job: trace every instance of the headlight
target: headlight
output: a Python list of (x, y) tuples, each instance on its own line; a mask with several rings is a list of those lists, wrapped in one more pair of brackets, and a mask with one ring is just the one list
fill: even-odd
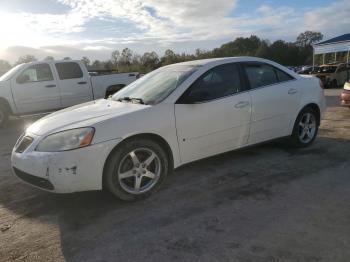
[(50, 135), (43, 139), (39, 144), (36, 149), (36, 151), (45, 152), (57, 152), (71, 150), (83, 147), (90, 145), (93, 138), (95, 132), (94, 128), (78, 128), (80, 129), (75, 129), (64, 131)]

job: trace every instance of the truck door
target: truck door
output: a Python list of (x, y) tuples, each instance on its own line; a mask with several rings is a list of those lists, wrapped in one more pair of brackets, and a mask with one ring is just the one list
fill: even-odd
[(84, 74), (79, 63), (75, 62), (59, 62), (54, 64), (56, 68), (59, 80), (59, 85), (61, 96), (62, 107), (67, 107), (82, 103), (93, 100), (92, 92), (90, 84), (90, 78), (87, 72)]
[(20, 114), (26, 114), (52, 111), (61, 108), (60, 94), (59, 89), (52, 73), (52, 69), (48, 63), (38, 63), (25, 68), (18, 76), (12, 79), (12, 88), (13, 96), (17, 109)]

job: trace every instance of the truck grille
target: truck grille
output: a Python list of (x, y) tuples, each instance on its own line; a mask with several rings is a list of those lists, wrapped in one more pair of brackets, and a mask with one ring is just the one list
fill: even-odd
[(16, 150), (14, 151), (17, 153), (22, 153), (32, 144), (33, 140), (33, 138), (28, 136), (24, 136), (20, 141), (17, 146)]

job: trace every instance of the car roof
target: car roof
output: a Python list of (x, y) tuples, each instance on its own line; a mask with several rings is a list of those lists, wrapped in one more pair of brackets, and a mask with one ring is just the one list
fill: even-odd
[(185, 62), (173, 64), (174, 65), (184, 65), (203, 66), (212, 64), (216, 64), (219, 62), (237, 62), (254, 61), (269, 62), (271, 63), (273, 61), (269, 61), (261, 58), (245, 56), (241, 56), (239, 57), (230, 57), (216, 58), (208, 59), (196, 60)]

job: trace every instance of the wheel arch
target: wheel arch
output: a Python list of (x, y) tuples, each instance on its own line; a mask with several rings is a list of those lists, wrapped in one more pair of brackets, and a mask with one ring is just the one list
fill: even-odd
[(11, 107), (8, 101), (6, 101), (8, 100), (2, 97), (0, 97), (0, 105), (6, 106), (5, 107), (8, 111), (9, 114), (13, 114), (12, 108)]
[(159, 144), (165, 151), (168, 157), (169, 163), (169, 171), (172, 171), (174, 168), (174, 161), (173, 152), (169, 144), (164, 138), (157, 134), (151, 133), (142, 133), (138, 134), (135, 134), (128, 137), (126, 137), (117, 144), (111, 151), (105, 161), (103, 169), (102, 184), (103, 188), (105, 188), (105, 180), (104, 178), (105, 174), (106, 166), (110, 158), (116, 150), (124, 144), (134, 139), (148, 139), (153, 141)]
[(298, 117), (302, 111), (306, 109), (306, 108), (310, 108), (314, 111), (315, 111), (317, 119), (316, 118), (318, 126), (320, 126), (321, 120), (321, 112), (320, 108), (316, 103), (312, 102), (308, 103), (300, 109), (296, 118), (295, 119), (294, 124), (295, 122), (298, 118)]

